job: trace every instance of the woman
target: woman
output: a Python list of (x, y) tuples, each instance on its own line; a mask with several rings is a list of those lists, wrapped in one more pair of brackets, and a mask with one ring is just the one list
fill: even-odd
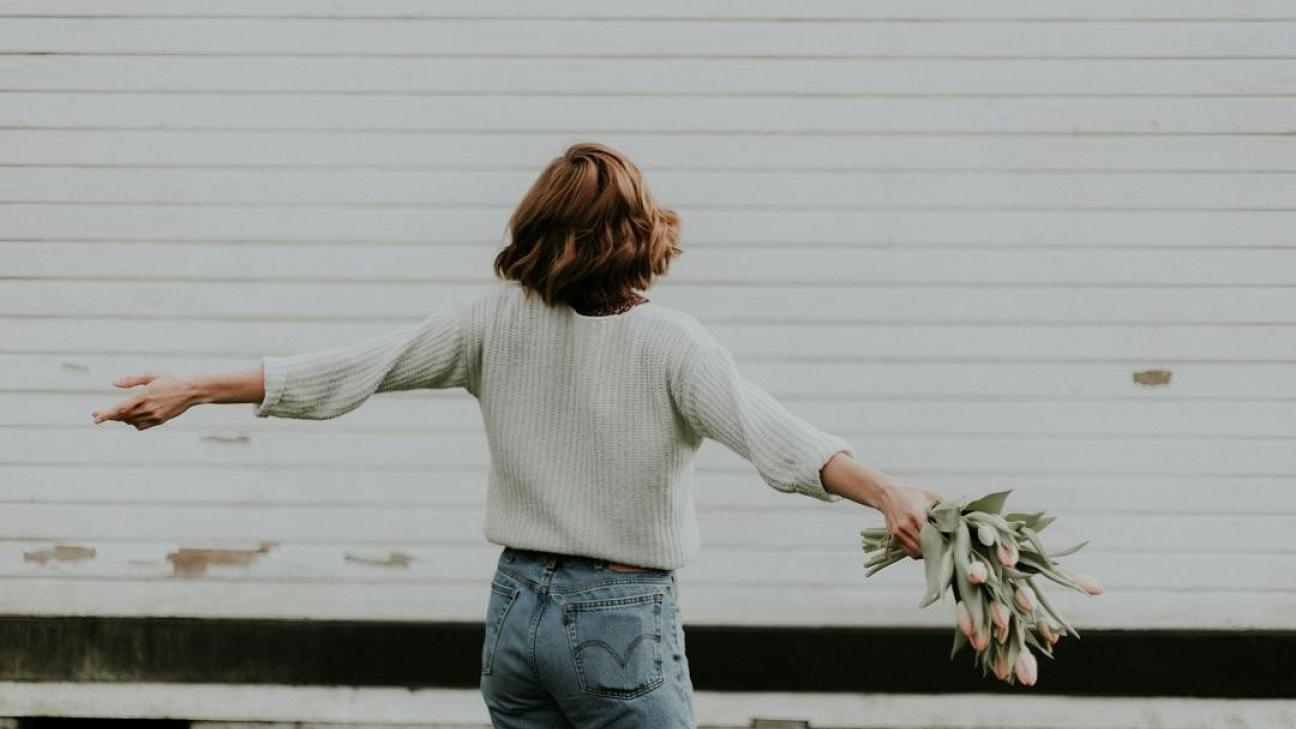
[(739, 373), (729, 352), (690, 314), (652, 302), (641, 294), (678, 254), (678, 215), (656, 205), (635, 164), (612, 148), (590, 143), (573, 145), (547, 166), (510, 218), (511, 243), (493, 261), (496, 278), (488, 289), (425, 317), (420, 324), (350, 345), (287, 356), (264, 356), (257, 370), (186, 378), (154, 373), (123, 378), (114, 385), (145, 388), (112, 409), (94, 413), (95, 423), (118, 419), (142, 430), (159, 425), (199, 403), (257, 403), (256, 417), (331, 419), (357, 408), (377, 391), (461, 387), (478, 399), (491, 453), (484, 536), (502, 548), (490, 587), (481, 657), (481, 689), (495, 727), (631, 726), (694, 727), (693, 700), (674, 570), (691, 560), (700, 546), (692, 495), (692, 459), (703, 439), (710, 436), (751, 462), (769, 487), (830, 502), (846, 498), (882, 511), (890, 532), (914, 559), (922, 557), (917, 536), (936, 493), (903, 485), (856, 462), (849, 443), (800, 419)]

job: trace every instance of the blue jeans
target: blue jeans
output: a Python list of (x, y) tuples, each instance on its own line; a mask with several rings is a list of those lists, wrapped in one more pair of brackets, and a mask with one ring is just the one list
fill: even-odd
[(606, 560), (504, 547), (490, 589), (482, 651), (480, 688), (495, 729), (612, 727), (695, 728), (692, 685), (677, 602), (677, 586), (674, 570), (643, 568), (632, 571), (611, 568)]

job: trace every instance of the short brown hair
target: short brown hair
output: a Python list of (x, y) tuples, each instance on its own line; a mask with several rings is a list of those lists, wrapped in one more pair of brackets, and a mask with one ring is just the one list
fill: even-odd
[(572, 306), (595, 306), (622, 301), (651, 286), (655, 276), (665, 275), (673, 259), (682, 252), (678, 246), (679, 217), (674, 211), (657, 206), (636, 165), (623, 154), (599, 143), (576, 143), (548, 164), (519, 204), (509, 220), (510, 243), (495, 257), (493, 269), (499, 277), (521, 282), (528, 291), (535, 290), (546, 304), (565, 303)]

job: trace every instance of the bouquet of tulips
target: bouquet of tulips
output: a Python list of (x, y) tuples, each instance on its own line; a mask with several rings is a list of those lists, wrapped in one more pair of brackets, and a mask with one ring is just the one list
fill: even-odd
[[(1102, 587), (1090, 576), (1073, 574), (1054, 560), (1083, 548), (1089, 541), (1048, 553), (1037, 535), (1056, 518), (1042, 512), (1000, 514), (1010, 489), (955, 503), (937, 500), (928, 508), (928, 521), (919, 533), (928, 588), (919, 608), (939, 600), (951, 586), (954, 594), (956, 621), (951, 659), (970, 642), (984, 675), (988, 671), (1009, 684), (1019, 679), (1024, 685), (1035, 685), (1038, 667), (1030, 646), (1052, 659), (1052, 646), (1067, 632), (1079, 639), (1079, 633), (1067, 623), (1032, 580), (1038, 575), (1089, 595), (1101, 595)], [(869, 553), (866, 577), (909, 556), (884, 527), (861, 530), (865, 552)]]

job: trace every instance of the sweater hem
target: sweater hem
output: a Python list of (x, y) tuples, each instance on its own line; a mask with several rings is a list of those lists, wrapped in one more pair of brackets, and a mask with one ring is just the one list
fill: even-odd
[(276, 414), (275, 409), (281, 401), (286, 388), (286, 370), (283, 358), (275, 356), (262, 356), (261, 361), (264, 383), (264, 393), (263, 400), (256, 407), (254, 413), (256, 417), (266, 418)]

